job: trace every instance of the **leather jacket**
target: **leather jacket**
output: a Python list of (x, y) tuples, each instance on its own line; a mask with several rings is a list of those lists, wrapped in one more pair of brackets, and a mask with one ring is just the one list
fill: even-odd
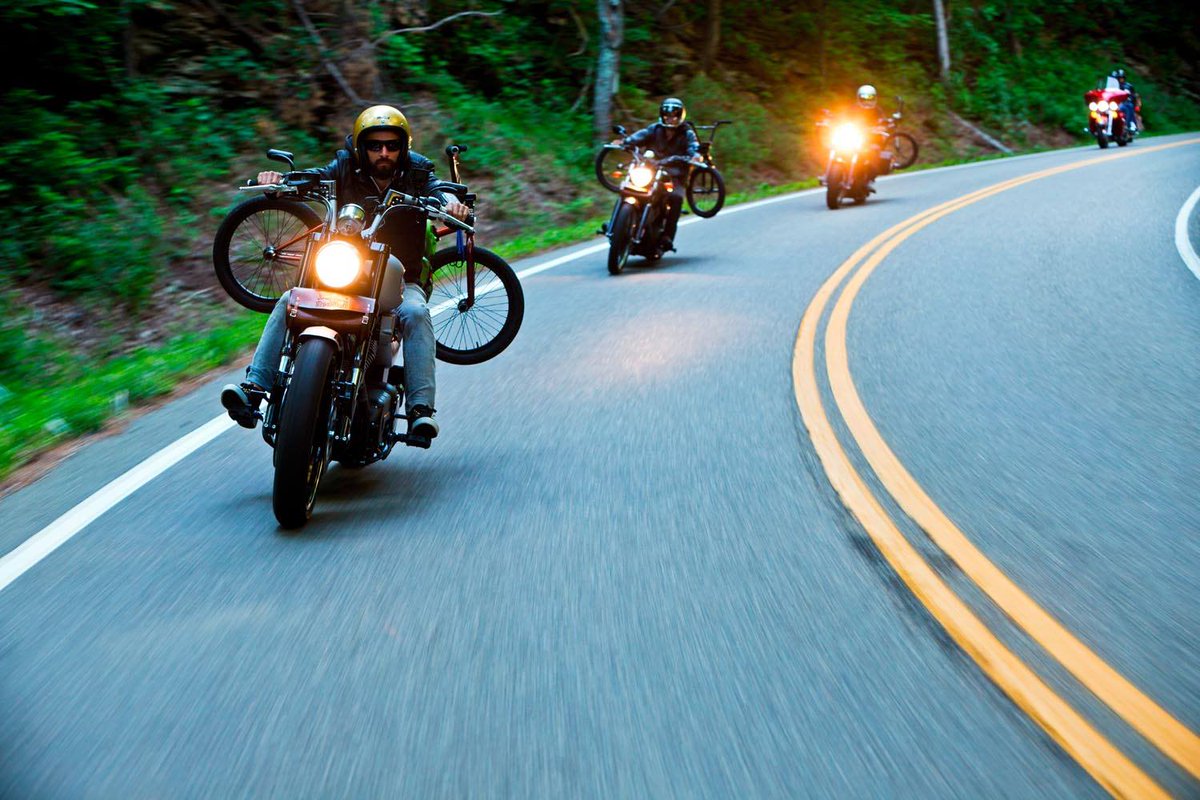
[[(310, 170), (322, 175), (323, 179), (336, 181), (337, 201), (340, 207), (350, 203), (359, 204), (367, 214), (367, 220), (372, 219), (387, 189), (393, 188), (410, 195), (439, 197), (444, 203), (447, 197), (433, 188), (437, 180), (434, 175), (435, 165), (431, 160), (414, 151), (409, 151), (407, 164), (398, 169), (388, 186), (381, 192), (373, 179), (359, 168), (348, 136), (346, 149), (338, 150), (334, 159), (324, 167)], [(422, 280), (422, 262), (426, 239), (423, 221), (418, 214), (400, 210), (392, 212), (377, 235), (378, 239), (387, 245), (404, 266), (405, 283), (420, 284)]]

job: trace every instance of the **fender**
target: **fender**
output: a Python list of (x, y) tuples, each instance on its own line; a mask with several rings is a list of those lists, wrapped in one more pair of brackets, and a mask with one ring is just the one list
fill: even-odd
[(340, 354), (342, 348), (338, 333), (331, 328), (323, 326), (310, 326), (301, 331), (297, 336), (297, 341), (302, 341), (313, 338), (322, 338), (332, 342)]

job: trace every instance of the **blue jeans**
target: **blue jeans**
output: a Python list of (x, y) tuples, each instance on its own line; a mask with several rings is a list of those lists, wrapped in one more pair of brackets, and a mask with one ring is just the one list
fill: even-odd
[[(417, 285), (405, 287), (401, 262), (393, 256), (389, 258), (381, 299), (382, 307), (394, 309), (398, 317), (400, 334), (402, 339), (405, 371), (406, 410), (410, 411), (416, 404), (434, 408), (435, 390), (435, 339), (431, 317), (423, 290)], [(286, 328), (285, 319), (288, 294), (283, 294), (270, 314), (247, 372), (247, 380), (268, 389), (274, 384), (285, 338)], [(380, 356), (390, 360), (390, 353)]]
[(1120, 109), (1125, 116), (1126, 124), (1130, 126), (1137, 127), (1137, 121), (1134, 103), (1130, 100), (1120, 104)]

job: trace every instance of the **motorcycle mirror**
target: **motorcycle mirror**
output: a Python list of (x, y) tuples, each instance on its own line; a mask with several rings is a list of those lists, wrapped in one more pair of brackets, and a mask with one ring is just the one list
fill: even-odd
[(287, 164), (289, 168), (289, 171), (294, 170), (293, 154), (289, 152), (276, 149), (269, 149), (266, 154), (269, 159), (282, 162)]
[(627, 130), (621, 125), (613, 125), (612, 129), (614, 133), (621, 136), (625, 136)]

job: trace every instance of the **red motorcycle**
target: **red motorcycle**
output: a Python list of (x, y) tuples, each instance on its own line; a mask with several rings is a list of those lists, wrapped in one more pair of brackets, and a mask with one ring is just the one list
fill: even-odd
[(1108, 77), (1103, 87), (1090, 90), (1083, 95), (1089, 109), (1089, 122), (1087, 130), (1096, 140), (1100, 148), (1107, 148), (1110, 141), (1116, 142), (1118, 146), (1124, 147), (1130, 143), (1137, 134), (1130, 127), (1122, 106), (1129, 100), (1130, 92), (1120, 88), (1116, 78)]

